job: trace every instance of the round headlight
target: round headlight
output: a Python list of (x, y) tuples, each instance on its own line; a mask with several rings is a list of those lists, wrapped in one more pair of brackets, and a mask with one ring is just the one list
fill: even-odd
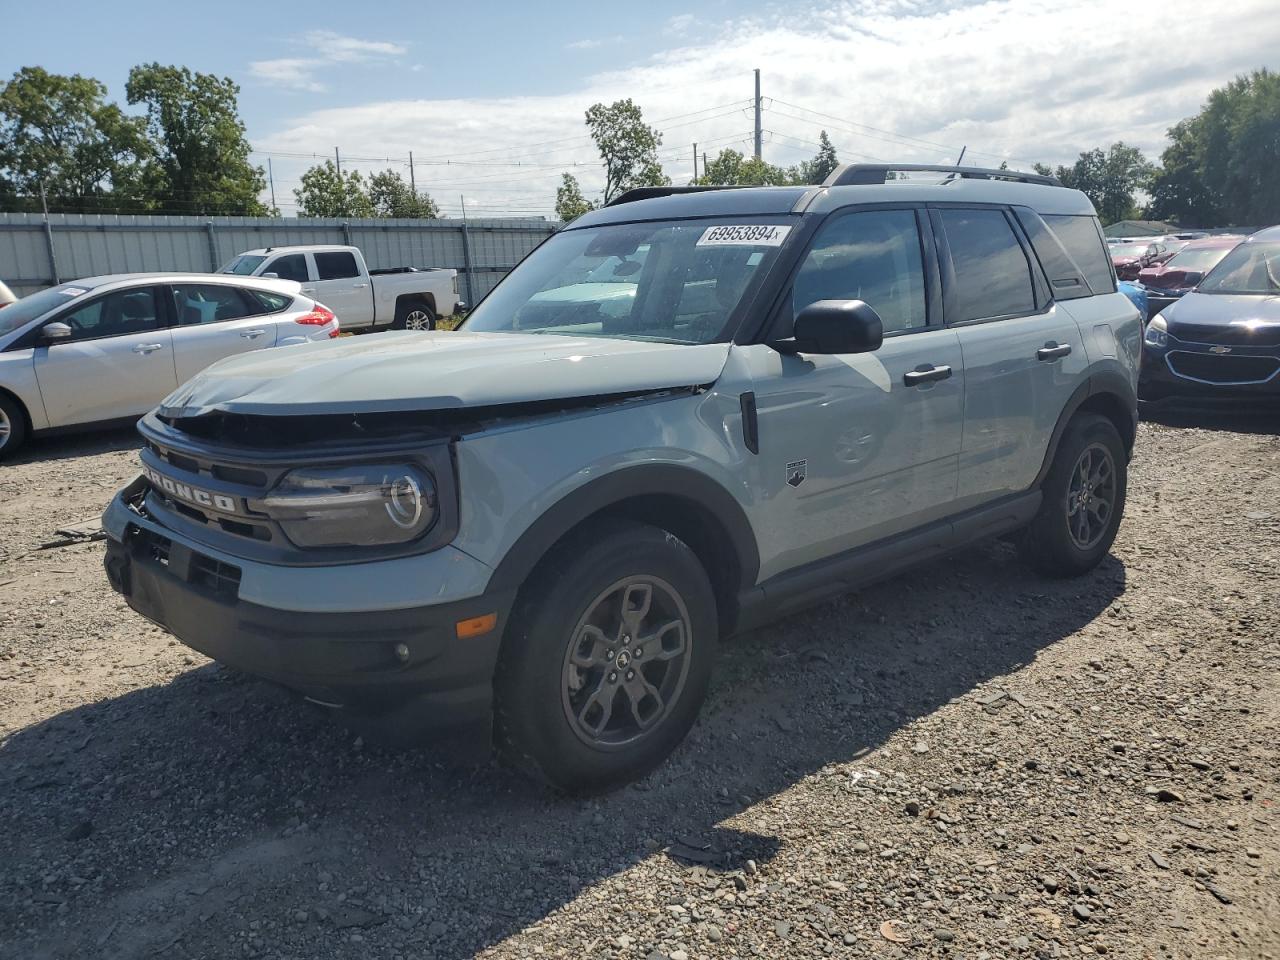
[(388, 496), (386, 511), (393, 523), (404, 529), (412, 529), (418, 525), (422, 515), (423, 505), (422, 489), (417, 479), (413, 475), (406, 474), (391, 480), (387, 486)]

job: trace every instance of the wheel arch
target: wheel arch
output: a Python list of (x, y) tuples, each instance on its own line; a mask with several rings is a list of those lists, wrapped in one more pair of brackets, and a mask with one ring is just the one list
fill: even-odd
[(35, 429), (35, 427), (29, 406), (17, 393), (0, 385), (0, 395), (15, 404), (20, 414), (23, 418), (25, 430), (29, 437)]
[(1041, 467), (1032, 486), (1038, 487), (1042, 484), (1050, 469), (1062, 436), (1073, 417), (1082, 412), (1102, 415), (1112, 422), (1121, 438), (1127, 455), (1131, 456), (1136, 439), (1137, 421), (1137, 395), (1132, 383), (1121, 374), (1113, 371), (1104, 371), (1092, 375), (1078, 386), (1069, 399), (1057, 421)]
[(686, 543), (702, 563), (714, 589), (722, 632), (736, 621), (738, 597), (757, 580), (760, 560), (757, 542), (746, 513), (730, 492), (705, 474), (684, 466), (665, 464), (642, 464), (610, 473), (574, 490), (548, 509), (519, 537), (496, 568), (489, 589), (518, 591), (545, 557), (557, 546), (591, 523), (606, 518), (621, 518), (649, 524), (664, 530)]
[(395, 302), (395, 308), (397, 315), (402, 308), (407, 309), (416, 304), (426, 305), (438, 318), (439, 312), (436, 308), (434, 293), (426, 292), (416, 292), (398, 295)]

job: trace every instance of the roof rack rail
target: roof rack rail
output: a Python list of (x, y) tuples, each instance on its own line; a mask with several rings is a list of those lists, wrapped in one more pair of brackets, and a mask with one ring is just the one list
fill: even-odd
[(746, 185), (688, 185), (684, 186), (649, 186), (632, 188), (620, 194), (604, 205), (609, 207), (648, 199), (680, 194), (695, 193), (722, 190), (743, 189)]
[(1013, 170), (949, 165), (895, 164), (878, 164), (857, 163), (840, 166), (829, 175), (823, 186), (865, 185), (882, 184), (888, 181), (890, 172), (927, 172), (948, 173), (963, 179), (1002, 180), (1061, 187), (1062, 183), (1056, 177)]

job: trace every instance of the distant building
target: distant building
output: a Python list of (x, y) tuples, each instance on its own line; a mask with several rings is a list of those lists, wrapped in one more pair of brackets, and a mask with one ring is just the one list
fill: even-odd
[(1159, 236), (1178, 232), (1181, 228), (1176, 225), (1158, 221), (1134, 220), (1122, 220), (1105, 227), (1103, 231), (1106, 237), (1126, 237)]

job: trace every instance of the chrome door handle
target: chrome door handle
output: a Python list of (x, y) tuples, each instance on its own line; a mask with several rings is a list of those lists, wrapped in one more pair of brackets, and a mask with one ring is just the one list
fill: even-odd
[(1071, 345), (1067, 344), (1057, 344), (1052, 342), (1037, 350), (1036, 356), (1039, 361), (1051, 361), (1068, 356), (1072, 351)]
[(265, 329), (250, 329), (240, 333), (240, 336), (245, 339), (255, 339), (265, 334)]
[(133, 347), (133, 352), (140, 354), (149, 354), (155, 351), (162, 349), (163, 344), (159, 343), (154, 343), (150, 344), (140, 344)]
[(353, 289), (364, 289), (370, 285), (366, 283), (358, 283), (353, 285)]
[(919, 368), (905, 373), (903, 377), (904, 384), (909, 387), (920, 385), (925, 383), (947, 379), (952, 376), (952, 368), (946, 365)]

